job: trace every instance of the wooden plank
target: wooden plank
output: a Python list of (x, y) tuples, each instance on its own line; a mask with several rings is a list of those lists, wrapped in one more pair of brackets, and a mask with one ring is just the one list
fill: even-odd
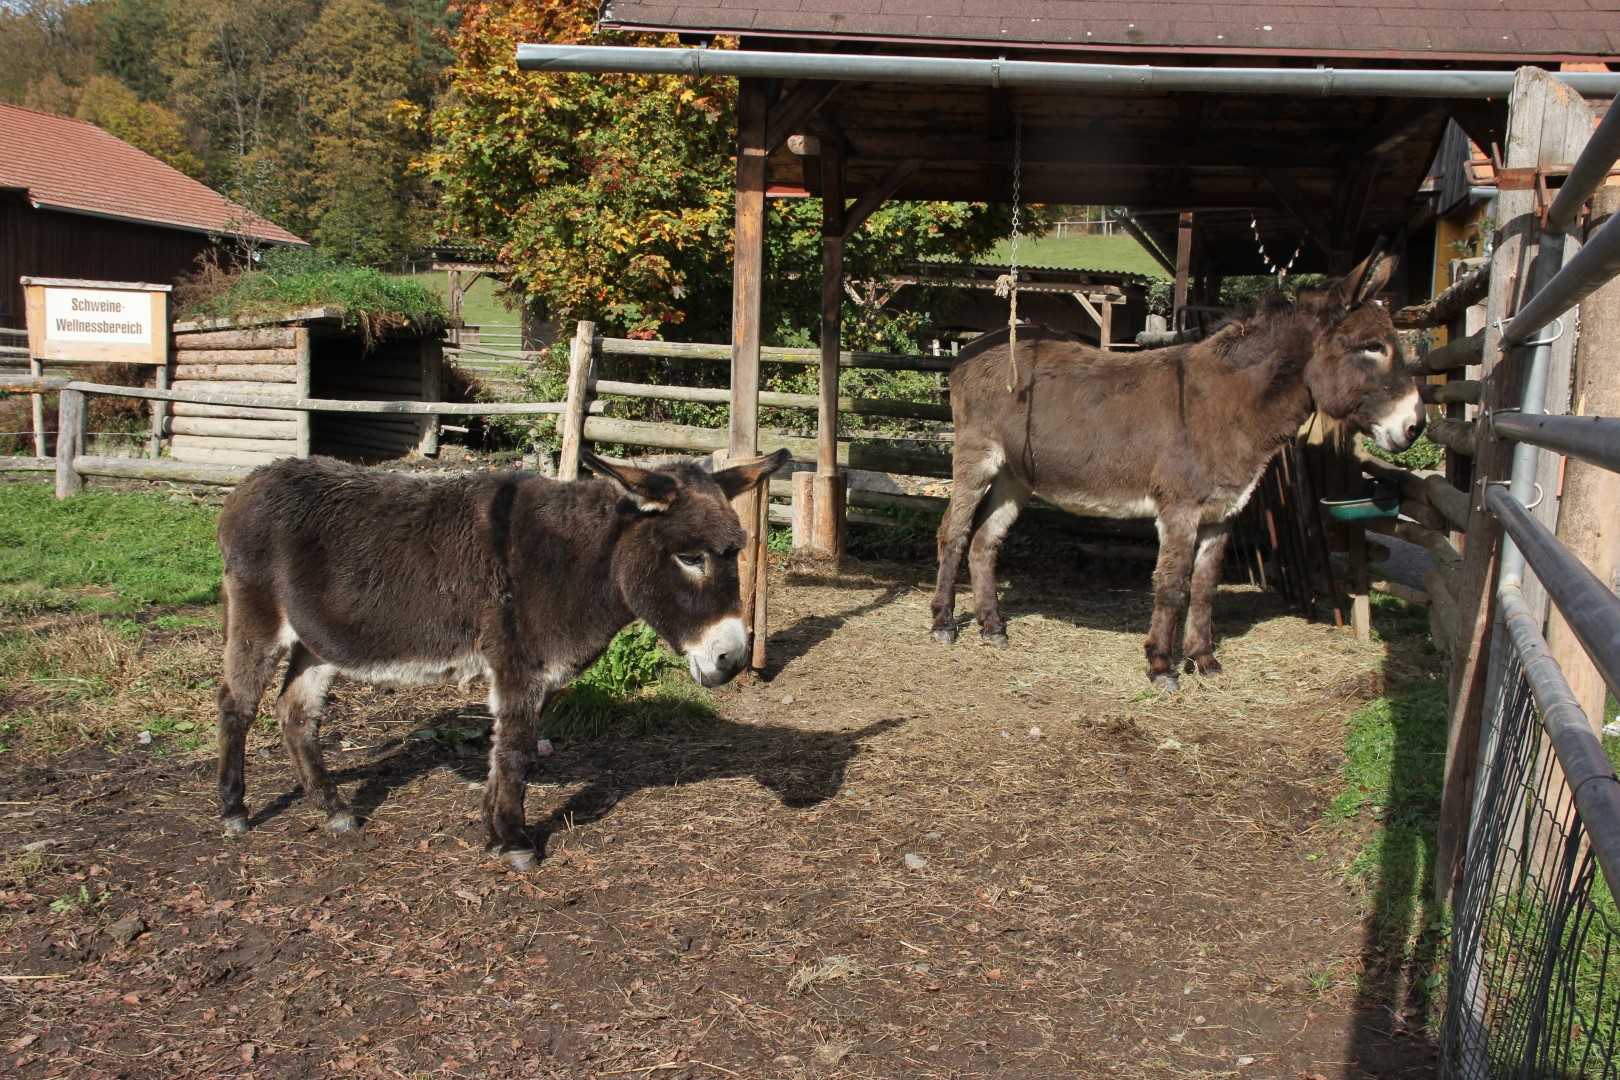
[[(693, 452), (711, 452), (726, 446), (726, 432), (674, 424), (639, 421), (593, 415), (584, 424), (584, 438), (597, 441)], [(934, 454), (873, 444), (840, 442), (837, 463), (843, 468), (942, 478), (951, 477), (951, 459), (947, 453)], [(813, 463), (817, 460), (818, 445), (815, 439), (765, 433), (760, 436), (763, 453), (783, 447), (790, 449), (796, 462)]]
[(172, 406), (174, 416), (279, 420), (295, 420), (301, 415), (300, 411), (288, 409), (254, 408), (199, 404), (188, 402), (175, 402)]
[(172, 440), (175, 451), (183, 447), (189, 450), (204, 449), (268, 453), (280, 456), (294, 456), (295, 442), (290, 438), (238, 438), (225, 436), (178, 435)]
[(233, 485), (246, 478), (252, 468), (241, 466), (180, 462), (170, 459), (150, 460), (80, 455), (74, 459), (74, 467), (81, 475), (109, 478)]
[(1428, 423), (1427, 434), (1432, 441), (1445, 447), (1452, 452), (1469, 457), (1476, 457), (1478, 452), (1476, 425), (1474, 421), (1443, 418), (1435, 418)]
[(1423, 383), (1419, 385), (1420, 395), (1427, 404), (1479, 404), (1482, 394), (1482, 385), (1479, 380), (1454, 379), (1444, 383)]
[[(313, 397), (312, 334), (307, 325), (293, 328), (292, 344), (296, 355), (295, 369), (297, 374), (295, 386), (297, 396), (301, 399)], [(295, 437), (294, 455), (301, 458), (308, 457), (312, 452), (312, 438), (313, 416), (307, 411), (301, 413), (298, 419), (298, 428)]]
[[(1620, 475), (1572, 457), (1567, 460), (1556, 535), (1601, 581), (1612, 585), (1620, 573), (1620, 530), (1616, 523), (1615, 507), (1620, 506)], [(1620, 374), (1612, 360), (1620, 353), (1620, 279), (1612, 279), (1583, 300), (1579, 308), (1580, 340), (1572, 413), (1591, 416), (1620, 416)], [(1547, 641), (1579, 704), (1596, 730), (1601, 731), (1605, 709), (1606, 684), (1561, 614), (1554, 610), (1548, 626)], [(1593, 196), (1587, 235), (1620, 219), (1620, 187), (1600, 187)]]
[(290, 450), (280, 453), (239, 450), (226, 450), (208, 447), (182, 445), (171, 446), (171, 460), (190, 463), (254, 466), (266, 464), (283, 457), (293, 456)]
[(1456, 370), (1481, 363), (1485, 332), (1481, 330), (1471, 335), (1454, 340), (1445, 345), (1409, 360), (1407, 368), (1417, 374), (1438, 374)]
[(177, 347), (174, 363), (188, 365), (215, 364), (238, 365), (261, 365), (265, 364), (293, 366), (299, 361), (297, 351), (294, 347), (267, 349), (192, 349)]
[(296, 420), (214, 418), (177, 416), (170, 421), (173, 436), (216, 436), (236, 438), (263, 438), (292, 439), (296, 437), (298, 425)]
[(1445, 326), (1468, 308), (1486, 299), (1489, 293), (1491, 268), (1488, 262), (1466, 272), (1438, 295), (1428, 302), (1401, 308), (1392, 317), (1397, 328), (1408, 329)]
[[(738, 149), (736, 163), (732, 337), (728, 452), (731, 459), (746, 459), (757, 454), (765, 214), (764, 204), (767, 166), (766, 134), (768, 102), (766, 82), (759, 79), (740, 79), (738, 93)], [(756, 637), (753, 646), (754, 667), (762, 667), (765, 640), (763, 578), (766, 561), (766, 500), (762, 491), (756, 487), (733, 501), (747, 537), (738, 561), (744, 619)]]
[(206, 381), (231, 381), (270, 384), (293, 384), (298, 381), (297, 368), (291, 365), (193, 364), (180, 363), (175, 366), (175, 383)]
[(0, 456), (0, 472), (54, 473), (56, 466), (54, 457), (39, 456), (31, 457)]
[(296, 347), (295, 333), (298, 328), (283, 326), (231, 330), (199, 331), (177, 333), (174, 338), (175, 350), (242, 350), (287, 349)]
[[(622, 356), (704, 361), (730, 361), (732, 346), (704, 343), (691, 343), (602, 338), (595, 343), (602, 356)], [(954, 360), (949, 357), (842, 351), (840, 355), (840, 367), (878, 370), (948, 372)], [(761, 362), (819, 367), (821, 361), (819, 348), (760, 347)]]

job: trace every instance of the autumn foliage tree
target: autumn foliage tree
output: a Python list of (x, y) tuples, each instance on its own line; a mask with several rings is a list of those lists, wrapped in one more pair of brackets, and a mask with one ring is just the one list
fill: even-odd
[[(731, 80), (667, 76), (522, 72), (514, 62), (518, 43), (677, 44), (644, 36), (592, 32), (597, 4), (578, 0), (470, 0), (460, 5), (455, 63), (447, 74), (451, 94), (431, 118), (436, 147), (425, 163), (441, 194), (445, 235), (495, 253), (513, 290), (561, 320), (592, 319), (612, 333), (718, 341), (729, 337), (734, 209), (735, 83)], [(920, 258), (971, 258), (1007, 232), (1008, 209), (972, 204), (894, 202), (875, 213), (847, 247), (850, 276), (879, 276), (903, 270)], [(767, 331), (776, 342), (808, 343), (819, 324), (819, 200), (774, 200), (768, 224)], [(902, 324), (856, 314), (849, 327), (880, 330), (872, 344), (889, 344)]]

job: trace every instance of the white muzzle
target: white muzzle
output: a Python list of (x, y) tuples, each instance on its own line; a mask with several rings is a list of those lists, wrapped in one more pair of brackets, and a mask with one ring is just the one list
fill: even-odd
[(748, 656), (748, 635), (746, 626), (741, 618), (730, 617), (713, 624), (694, 642), (688, 643), (684, 649), (692, 678), (704, 687), (714, 687), (727, 682), (739, 672), (745, 664)]

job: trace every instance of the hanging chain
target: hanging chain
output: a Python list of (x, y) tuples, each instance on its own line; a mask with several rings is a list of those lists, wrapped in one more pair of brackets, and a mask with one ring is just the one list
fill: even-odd
[(1302, 239), (1291, 257), (1286, 264), (1280, 266), (1272, 261), (1265, 248), (1259, 233), (1257, 218), (1251, 214), (1251, 227), (1260, 257), (1267, 269), (1267, 274), (1276, 276), (1280, 288), (1284, 279), (1302, 253), (1304, 240)]
[(1022, 138), (1022, 111), (1015, 113), (1015, 130), (1012, 196), (1013, 211), (1010, 242), (1009, 273), (998, 280), (996, 292), (1009, 297), (1009, 349), (1010, 371), (1007, 391), (1013, 393), (1017, 380), (1017, 338), (1018, 250), (1020, 231)]

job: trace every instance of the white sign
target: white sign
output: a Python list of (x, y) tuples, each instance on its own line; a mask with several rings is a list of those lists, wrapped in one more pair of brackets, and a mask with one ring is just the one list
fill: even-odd
[(53, 341), (151, 346), (152, 338), (152, 305), (149, 294), (109, 290), (52, 288), (45, 291), (46, 336)]
[(24, 276), (30, 355), (35, 361), (80, 362), (167, 363), (169, 342), (168, 305), (169, 285), (42, 278)]

